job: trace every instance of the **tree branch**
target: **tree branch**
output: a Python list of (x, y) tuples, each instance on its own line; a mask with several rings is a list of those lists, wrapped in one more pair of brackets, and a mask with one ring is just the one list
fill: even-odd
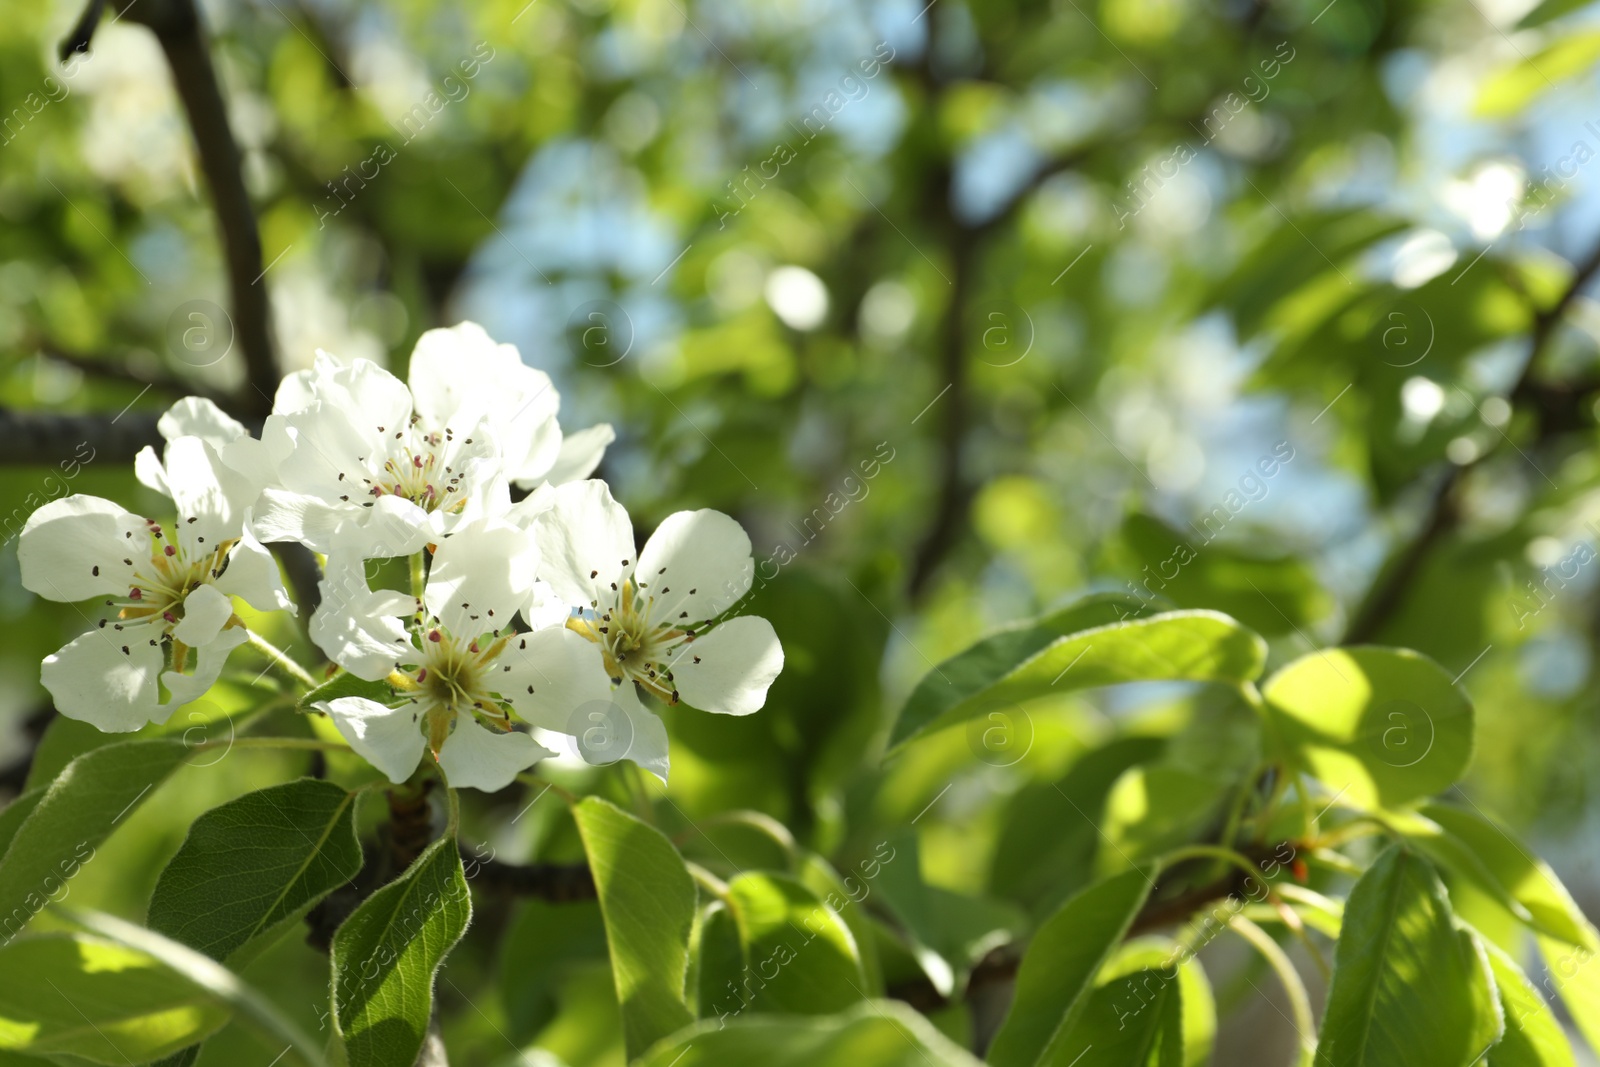
[(233, 400), (204, 387), (161, 372), (144, 374), (121, 362), (84, 353), (71, 352), (51, 342), (40, 342), (35, 346), (44, 357), (70, 366), (92, 376), (139, 386), (147, 386), (177, 397), (197, 396), (212, 400), (221, 407), (237, 406)]
[(279, 380), (271, 334), (270, 309), (263, 277), (261, 246), (254, 213), (243, 181), (240, 153), (228, 122), (226, 107), (208, 49), (208, 43), (194, 0), (116, 0), (122, 16), (152, 30), (162, 48), (197, 146), (200, 164), (210, 190), (228, 274), (234, 334), (247, 368), (246, 412), (260, 414), (268, 412)]
[[(1353, 617), (1341, 644), (1357, 644), (1373, 640), (1399, 609), (1433, 549), (1454, 530), (1460, 516), (1455, 497), (1466, 476), (1500, 450), (1491, 448), (1466, 465), (1451, 465), (1435, 489), (1425, 518), (1415, 538), (1395, 555), (1382, 571)], [(1543, 443), (1571, 422), (1562, 391), (1541, 386), (1535, 378), (1535, 369), (1569, 306), (1600, 269), (1600, 243), (1577, 268), (1568, 287), (1553, 305), (1538, 312), (1530, 333), (1530, 353), (1509, 396), (1511, 404), (1530, 403), (1539, 416), (1538, 443)]]
[(0, 408), (0, 441), (5, 445), (0, 451), (0, 466), (36, 466), (53, 467), (74, 462), (85, 464), (108, 459), (120, 463), (131, 463), (136, 454), (146, 445), (161, 446), (162, 439), (157, 429), (158, 413), (150, 411), (128, 411), (114, 417), (99, 413), (73, 414), (50, 412), (23, 412)]
[(463, 862), (471, 872), (469, 879), (488, 888), (503, 890), (515, 895), (534, 897), (556, 903), (596, 899), (597, 893), (590, 868), (584, 864), (569, 865), (542, 863), (518, 865), (492, 859), (480, 860), (469, 850), (463, 847), (461, 851)]

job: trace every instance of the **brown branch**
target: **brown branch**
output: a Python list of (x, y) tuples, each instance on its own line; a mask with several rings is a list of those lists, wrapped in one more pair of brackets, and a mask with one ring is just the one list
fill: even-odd
[[(1373, 640), (1398, 611), (1433, 550), (1455, 529), (1460, 516), (1455, 497), (1466, 476), (1500, 450), (1488, 449), (1469, 464), (1451, 465), (1435, 489), (1428, 510), (1415, 538), (1390, 559), (1355, 614), (1341, 643), (1356, 644)], [(1544, 443), (1572, 421), (1559, 391), (1540, 385), (1534, 375), (1542, 354), (1555, 335), (1556, 328), (1581, 290), (1600, 270), (1600, 243), (1590, 254), (1577, 268), (1568, 287), (1553, 305), (1537, 313), (1530, 334), (1530, 353), (1509, 396), (1512, 404), (1524, 403), (1532, 406), (1540, 421), (1536, 443)]]
[(209, 53), (208, 42), (194, 0), (116, 0), (122, 16), (153, 31), (165, 55), (197, 147), (200, 164), (210, 190), (228, 274), (233, 327), (246, 367), (245, 411), (261, 415), (269, 411), (279, 378), (271, 335), (270, 309), (263, 276), (261, 246), (254, 213), (243, 180), (240, 153), (228, 122), (227, 109)]
[[(1248, 876), (1241, 870), (1232, 869), (1216, 880), (1186, 889), (1167, 897), (1152, 896), (1132, 921), (1126, 935), (1130, 938), (1187, 921), (1208, 905), (1227, 898), (1246, 899)], [(1013, 981), (1023, 958), (1021, 945), (1007, 944), (992, 950), (974, 965), (964, 990), (964, 999), (987, 995), (990, 988)], [(950, 1000), (938, 992), (927, 979), (921, 977), (887, 988), (886, 995), (906, 1002), (925, 1014), (949, 1006)], [(1242, 852), (1258, 864), (1275, 855), (1279, 845), (1272, 848), (1265, 846), (1247, 847)], [(1203, 864), (1211, 861), (1199, 860), (1188, 865)]]
[(160, 447), (163, 441), (157, 430), (158, 413), (151, 411), (128, 411), (114, 417), (101, 413), (75, 414), (48, 412), (22, 412), (0, 407), (0, 466), (36, 466), (68, 468), (72, 463), (85, 464), (107, 460), (120, 463), (131, 463), (136, 454), (147, 445)]
[(460, 852), (470, 880), (491, 889), (503, 890), (514, 895), (534, 897), (556, 903), (596, 899), (597, 893), (592, 874), (587, 864), (563, 864), (537, 863), (525, 865), (513, 864), (493, 859), (478, 859), (471, 850), (463, 847)]
[(234, 404), (232, 400), (207, 388), (162, 372), (142, 373), (124, 363), (106, 358), (68, 350), (53, 343), (41, 343), (36, 345), (41, 355), (79, 370), (86, 374), (112, 381), (156, 389), (176, 397), (197, 396), (209, 399), (225, 408)]

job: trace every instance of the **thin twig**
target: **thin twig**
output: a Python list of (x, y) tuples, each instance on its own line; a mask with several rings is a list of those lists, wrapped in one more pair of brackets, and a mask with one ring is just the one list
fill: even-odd
[[(1342, 643), (1355, 644), (1373, 640), (1401, 606), (1432, 550), (1454, 530), (1460, 515), (1454, 499), (1464, 478), (1499, 450), (1489, 449), (1468, 464), (1452, 465), (1436, 485), (1426, 515), (1415, 538), (1401, 550), (1384, 569), (1353, 618)], [(1535, 370), (1567, 309), (1600, 269), (1600, 243), (1589, 255), (1578, 267), (1568, 287), (1553, 305), (1538, 312), (1531, 330), (1529, 355), (1509, 396), (1511, 404), (1531, 401), (1540, 415), (1539, 442), (1546, 441), (1561, 419), (1548, 419), (1541, 401), (1548, 396), (1535, 381)]]
[(279, 379), (271, 336), (270, 315), (257, 223), (243, 179), (240, 151), (229, 125), (226, 106), (209, 52), (207, 38), (194, 0), (116, 0), (122, 16), (153, 31), (166, 58), (198, 150), (200, 165), (210, 190), (228, 274), (234, 332), (246, 366), (245, 411), (262, 414), (269, 410)]

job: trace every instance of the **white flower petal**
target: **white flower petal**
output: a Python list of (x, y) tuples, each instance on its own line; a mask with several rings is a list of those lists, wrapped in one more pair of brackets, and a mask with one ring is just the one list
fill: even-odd
[(56, 708), (67, 717), (90, 723), (105, 732), (127, 732), (139, 729), (151, 721), (164, 718), (158, 683), (163, 663), (162, 648), (150, 645), (143, 627), (133, 631), (116, 632), (105, 629), (91, 629), (42, 661), (41, 682), (52, 695)]
[(427, 513), (411, 502), (390, 495), (377, 499), (371, 508), (332, 505), (312, 495), (269, 488), (263, 492), (253, 512), (252, 527), (257, 537), (264, 542), (298, 541), (320, 554), (349, 554), (365, 558), (404, 556), (421, 549), (430, 539)]
[[(542, 476), (550, 485), (560, 485), (589, 478), (601, 461), (608, 446), (615, 441), (615, 431), (610, 424), (602, 423), (564, 436), (555, 464)], [(518, 485), (524, 484), (524, 479), (518, 479)]]
[(241, 436), (219, 448), (219, 454), (225, 465), (242, 475), (254, 486), (264, 487), (276, 481), (275, 462), (272, 451), (263, 441), (247, 436)]
[(667, 781), (669, 768), (669, 745), (667, 732), (661, 719), (642, 704), (632, 683), (625, 683), (614, 691), (613, 697), (615, 704), (627, 717), (632, 727), (632, 740), (628, 751), (617, 758), (627, 758), (659, 778), (664, 785)]
[(598, 646), (571, 630), (553, 628), (516, 636), (499, 656), (489, 687), (511, 703), (521, 719), (539, 727), (572, 734), (586, 706), (610, 706), (612, 687)]
[(203, 696), (218, 679), (228, 657), (233, 650), (247, 641), (248, 636), (244, 628), (234, 627), (223, 631), (213, 640), (193, 651), (190, 673), (182, 674), (167, 670), (160, 677), (169, 695), (167, 700), (152, 721), (164, 723), (175, 710)]
[(550, 493), (548, 508), (535, 516), (529, 528), (543, 555), (540, 575), (572, 606), (587, 607), (599, 599), (613, 600), (613, 585), (619, 583), (636, 557), (631, 522), (625, 510), (613, 498), (604, 481), (588, 480), (557, 487)]
[(296, 413), (304, 410), (314, 402), (316, 397), (315, 384), (318, 373), (316, 367), (291, 373), (281, 381), (274, 397), (273, 413), (280, 415)]
[(173, 637), (191, 648), (205, 645), (217, 638), (223, 627), (233, 615), (232, 599), (212, 585), (203, 583), (187, 595), (183, 602), (184, 616), (172, 630)]
[(212, 447), (197, 437), (181, 437), (167, 443), (164, 458), (166, 478), (177, 513), (176, 537), (187, 557), (194, 558), (208, 554), (224, 541), (238, 536), (243, 527), (245, 513), (256, 501), (258, 489), (250, 480), (225, 465)]
[(374, 427), (383, 426), (388, 433), (409, 425), (413, 409), (412, 393), (402, 381), (385, 369), (366, 359), (355, 359), (347, 366), (337, 367), (329, 360), (319, 361), (314, 386), (320, 402), (343, 410), (353, 419)]
[(556, 627), (564, 627), (566, 622), (571, 616), (571, 609), (565, 600), (560, 597), (548, 583), (541, 581), (535, 581), (529, 599), (522, 609), (524, 619), (532, 630), (539, 631)]
[(499, 441), (506, 469), (518, 478), (539, 476), (555, 462), (561, 446), (561, 433), (556, 421), (560, 398), (547, 373), (525, 365), (514, 345), (496, 343), (480, 325), (465, 321), (452, 328), (428, 330), (419, 339), (412, 355), (409, 379), (419, 414), (436, 426), (453, 425), (459, 434), (470, 423), (484, 417)]
[(537, 516), (550, 508), (555, 500), (555, 488), (547, 483), (541, 483), (522, 499), (513, 505), (500, 517), (505, 521), (517, 526), (522, 529), (531, 531), (533, 521)]
[(220, 452), (228, 443), (247, 435), (246, 428), (208, 399), (190, 396), (177, 401), (158, 421), (157, 428), (163, 438), (169, 442), (183, 436), (198, 437)]
[(675, 685), (682, 701), (702, 711), (736, 715), (750, 714), (764, 705), (768, 689), (781, 671), (784, 663), (782, 646), (770, 622), (757, 616), (739, 616), (722, 623), (680, 649), (671, 666)]
[(368, 586), (361, 561), (342, 557), (329, 557), (319, 587), (321, 601), (309, 622), (311, 640), (334, 662), (363, 680), (378, 681), (387, 676), (401, 660), (413, 658), (415, 651), (406, 633), (403, 617), (415, 610), (415, 599), (389, 590), (372, 591)]
[(242, 534), (239, 541), (231, 551), (223, 574), (213, 582), (218, 590), (231, 596), (239, 596), (259, 611), (295, 610), (285, 590), (277, 563), (271, 555), (247, 529)]
[(524, 367), (516, 346), (496, 343), (480, 325), (467, 321), (450, 328), (437, 328), (426, 331), (419, 337), (410, 359), (408, 382), (416, 399), (417, 413), (438, 426), (442, 426), (468, 407), (474, 420), (484, 413), (483, 402), (487, 396), (503, 387), (500, 379)]
[(539, 556), (532, 539), (522, 531), (505, 523), (484, 520), (457, 530), (440, 544), (433, 557), (424, 597), (427, 607), (455, 637), (469, 638), (509, 625), (515, 613), (531, 595)]
[(149, 532), (143, 519), (102, 498), (75, 494), (46, 504), (30, 516), (18, 538), (17, 552), (23, 586), (46, 599), (68, 602), (109, 595), (125, 596), (129, 590), (131, 569), (123, 559), (148, 560), (151, 551)]
[(396, 784), (405, 782), (419, 765), (425, 748), (421, 727), (407, 705), (395, 710), (362, 697), (344, 697), (320, 703), (315, 706), (329, 715), (337, 729), (354, 750)]
[(134, 471), (136, 479), (142, 484), (166, 497), (171, 498), (171, 490), (161, 461), (153, 447), (147, 445), (137, 453), (134, 462)]
[(644, 590), (656, 603), (656, 618), (695, 626), (728, 610), (747, 593), (752, 583), (754, 569), (750, 539), (739, 523), (721, 512), (706, 509), (673, 513), (657, 527), (642, 550), (636, 573)]
[(438, 754), (438, 761), (452, 788), (474, 788), (488, 792), (496, 791), (510, 784), (518, 774), (541, 759), (557, 755), (540, 745), (528, 734), (517, 732), (498, 733), (481, 726), (470, 715), (458, 715), (455, 727)]

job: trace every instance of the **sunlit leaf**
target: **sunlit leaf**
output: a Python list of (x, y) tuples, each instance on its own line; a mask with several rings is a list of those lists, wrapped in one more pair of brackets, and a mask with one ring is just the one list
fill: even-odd
[(749, 1014), (723, 1023), (711, 1018), (656, 1045), (641, 1062), (642, 1067), (723, 1067), (730, 1064), (759, 1064), (763, 1067), (981, 1067), (979, 1061), (944, 1037), (922, 1016), (898, 1001), (869, 1001), (841, 1014), (824, 1017), (793, 1017)]
[(1588, 70), (1600, 56), (1600, 32), (1588, 31), (1563, 35), (1534, 54), (1524, 56), (1498, 71), (1484, 83), (1475, 102), (1475, 114), (1487, 118), (1504, 118), (1517, 114), (1560, 82), (1576, 76)]
[(0, 948), (0, 1048), (40, 1055), (69, 1054), (92, 1063), (118, 1065), (147, 1062), (199, 1041), (222, 1027), (232, 1014), (225, 1002), (148, 955), (106, 939), (84, 935), (51, 934), (19, 938)]
[(1362, 807), (1397, 806), (1450, 787), (1465, 770), (1473, 749), (1473, 708), (1444, 669), (1419, 654), (1405, 650), (1361, 647), (1323, 650), (1306, 655), (1276, 672), (1261, 689), (1282, 751), (1299, 762), (1344, 803)]
[(1574, 1067), (1575, 1062), (1570, 1043), (1550, 1006), (1520, 967), (1506, 953), (1491, 945), (1486, 947), (1505, 1022), (1505, 1034), (1484, 1059), (1484, 1067)]
[(1152, 883), (1144, 870), (1134, 869), (1088, 887), (1068, 901), (1036, 931), (1019, 968), (1013, 1002), (987, 1057), (992, 1067), (1039, 1067), (1051, 1063), (1065, 1048), (1063, 1042), (1085, 1010), (1096, 973), (1121, 940), (1148, 896)]
[(588, 797), (573, 808), (598, 891), (629, 1056), (637, 1056), (656, 1041), (693, 1021), (685, 997), (689, 937), (696, 901), (696, 888), (679, 854), (660, 832), (598, 797)]
[[(1256, 678), (1265, 662), (1265, 644), (1259, 636), (1222, 614), (1206, 611), (1177, 611), (1140, 618), (1130, 615), (1124, 602), (1115, 598), (1094, 599), (1024, 627), (996, 634), (934, 668), (915, 688), (895, 725), (892, 743), (900, 746), (920, 735), (967, 721), (991, 709), (1006, 708), (1032, 698), (1133, 681), (1182, 680), (1236, 684)], [(1126, 613), (1128, 621), (1114, 621)]]
[(1357, 883), (1347, 903), (1316, 1063), (1330, 1067), (1364, 1067), (1371, 1064), (1405, 1064), (1420, 1067), (1470, 1067), (1500, 1036), (1504, 1027), (1495, 1002), (1495, 991), (1484, 949), (1469, 932), (1456, 927), (1444, 887), (1425, 858), (1399, 845), (1384, 851)]
[(16, 832), (0, 863), (0, 936), (14, 936), (50, 899), (59, 899), (67, 881), (95, 857), (96, 847), (117, 828), (129, 811), (146, 798), (181, 762), (190, 750), (178, 739), (127, 740), (91, 750), (73, 760), (55, 779)]

